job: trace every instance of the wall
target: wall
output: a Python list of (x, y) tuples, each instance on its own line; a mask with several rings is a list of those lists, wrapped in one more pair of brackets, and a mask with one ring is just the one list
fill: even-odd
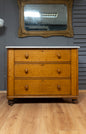
[(4, 29), (0, 29), (0, 90), (6, 90), (7, 88), (6, 80), (7, 72), (7, 55), (6, 51), (5, 46), (11, 45), (63, 45), (80, 45), (81, 47), (81, 49), (79, 51), (79, 88), (82, 89), (86, 89), (86, 83), (85, 85), (86, 78), (85, 73), (86, 75), (86, 68), (85, 70), (86, 62), (85, 58), (86, 56), (85, 52), (86, 50), (86, 23), (86, 6), (85, 4), (86, 0), (74, 0), (73, 13), (73, 20), (74, 36), (73, 38), (61, 37), (61, 36), (45, 38), (41, 37), (34, 37), (18, 38), (18, 34), (17, 36), (18, 30), (19, 16), (18, 9), (17, 0), (0, 0), (0, 17), (2, 17), (5, 21), (5, 27)]
[(73, 23), (74, 33), (73, 44), (75, 45), (79, 45), (81, 47), (79, 51), (79, 89), (86, 89), (86, 0), (74, 0), (73, 15)]

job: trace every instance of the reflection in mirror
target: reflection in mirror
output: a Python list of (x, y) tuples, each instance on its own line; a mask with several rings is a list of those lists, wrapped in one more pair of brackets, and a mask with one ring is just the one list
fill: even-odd
[(49, 5), (45, 4), (28, 4), (24, 6), (24, 27), (26, 31), (41, 31), (39, 30), (46, 31), (51, 31), (66, 30), (67, 28), (67, 6), (64, 4), (47, 4)]

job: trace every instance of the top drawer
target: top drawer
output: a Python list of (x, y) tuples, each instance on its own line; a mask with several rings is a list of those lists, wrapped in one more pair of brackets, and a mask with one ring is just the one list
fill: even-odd
[(31, 62), (37, 61), (35, 62), (39, 61), (37, 62), (42, 61), (47, 61), (45, 62), (50, 61), (70, 61), (70, 49), (56, 49), (58, 50), (51, 49), (47, 50), (49, 49), (26, 49), (20, 50), (22, 49), (18, 50), (20, 49), (16, 50), (15, 51), (15, 61), (24, 61), (22, 62), (31, 61), (29, 62), (33, 61)]

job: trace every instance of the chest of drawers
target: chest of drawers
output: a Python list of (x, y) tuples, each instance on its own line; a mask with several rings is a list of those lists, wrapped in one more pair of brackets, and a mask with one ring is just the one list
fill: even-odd
[(15, 98), (19, 98), (44, 97), (54, 97), (59, 98), (57, 97), (66, 98), (70, 98), (74, 101), (77, 101), (78, 95), (78, 47), (73, 47), (75, 48), (69, 47), (49, 47), (44, 47), (40, 48), (38, 47), (34, 48), (30, 47), (21, 47), (23, 48), (17, 47), (8, 47), (7, 54), (7, 95), (9, 102), (9, 104), (12, 104), (12, 100)]

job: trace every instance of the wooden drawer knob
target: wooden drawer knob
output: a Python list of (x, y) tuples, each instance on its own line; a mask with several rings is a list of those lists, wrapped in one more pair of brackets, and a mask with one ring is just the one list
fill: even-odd
[(25, 58), (28, 59), (29, 57), (29, 55), (27, 54), (25, 54)]
[(25, 85), (25, 90), (28, 91), (29, 89), (28, 85)]
[(57, 85), (57, 89), (60, 90), (61, 90), (61, 86), (59, 85)]
[(59, 54), (57, 54), (58, 59), (61, 59), (61, 55)]
[(42, 63), (41, 66), (44, 66), (46, 64)]
[(28, 73), (28, 69), (26, 67), (25, 71), (26, 75)]
[(60, 74), (61, 73), (61, 69), (59, 69), (56, 71)]

